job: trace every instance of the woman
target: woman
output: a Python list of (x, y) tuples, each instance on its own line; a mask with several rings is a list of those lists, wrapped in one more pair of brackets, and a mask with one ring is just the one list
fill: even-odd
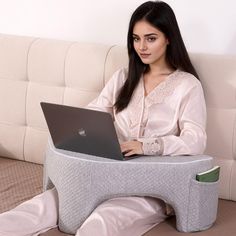
[[(131, 17), (128, 34), (128, 44), (129, 64), (128, 69), (121, 69), (114, 74), (105, 87), (98, 98), (88, 105), (88, 108), (110, 112), (113, 116), (114, 122), (121, 145), (122, 152), (128, 157), (134, 154), (155, 155), (192, 155), (204, 153), (206, 141), (205, 125), (206, 119), (206, 112), (204, 96), (198, 76), (191, 63), (182, 39), (174, 13), (167, 3), (159, 1), (149, 1), (138, 7)], [(140, 236), (167, 217), (165, 203), (160, 200), (148, 197), (127, 197), (111, 199), (98, 206), (77, 232), (76, 236), (89, 236), (93, 235), (110, 236)], [(21, 236), (36, 235), (56, 226), (57, 216), (57, 199), (56, 190), (52, 189), (24, 203), (13, 210), (0, 215), (0, 235), (9, 236), (16, 235)], [(20, 221), (20, 226), (15, 223)], [(14, 222), (9, 221), (14, 218)]]

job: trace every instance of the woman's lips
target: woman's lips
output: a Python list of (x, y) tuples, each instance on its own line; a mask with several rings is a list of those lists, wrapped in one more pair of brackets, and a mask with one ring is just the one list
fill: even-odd
[(140, 53), (140, 57), (145, 59), (146, 58), (147, 58), (152, 54)]

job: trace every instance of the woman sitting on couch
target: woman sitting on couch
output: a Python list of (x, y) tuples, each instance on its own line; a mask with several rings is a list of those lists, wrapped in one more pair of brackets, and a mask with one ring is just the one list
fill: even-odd
[[(159, 1), (150, 1), (144, 3), (135, 10), (130, 21), (128, 33), (128, 44), (129, 64), (128, 69), (120, 69), (111, 78), (97, 99), (88, 105), (88, 108), (109, 112), (113, 115), (115, 127), (121, 143), (121, 149), (127, 157), (134, 154), (155, 155), (194, 155), (203, 153), (206, 142), (205, 124), (206, 120), (206, 111), (203, 91), (196, 72), (191, 63), (182, 39), (174, 13), (167, 3)], [(167, 217), (165, 203), (160, 200), (149, 197), (122, 197), (108, 200), (99, 206), (94, 211), (77, 231), (77, 236), (89, 236), (93, 235), (106, 236), (140, 236)], [(37, 235), (51, 228), (56, 227), (58, 214), (57, 197), (56, 188), (43, 193), (13, 209), (0, 215), (0, 236), (24, 236)]]

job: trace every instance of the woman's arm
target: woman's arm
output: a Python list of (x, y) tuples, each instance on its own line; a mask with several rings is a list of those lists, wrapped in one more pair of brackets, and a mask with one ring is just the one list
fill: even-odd
[(125, 152), (127, 156), (135, 154), (156, 155), (194, 155), (201, 154), (204, 152), (206, 144), (206, 134), (205, 130), (206, 120), (206, 108), (205, 101), (202, 88), (200, 83), (197, 83), (186, 93), (182, 100), (179, 112), (178, 127), (179, 125), (180, 132), (179, 136), (174, 135), (170, 135), (154, 138), (142, 138), (121, 144), (121, 149)]
[(99, 96), (87, 105), (86, 108), (110, 113), (113, 117), (113, 110), (114, 104), (116, 100), (117, 93), (123, 84), (125, 79), (125, 69), (121, 69), (117, 71), (116, 71), (111, 78), (107, 83), (101, 92)]

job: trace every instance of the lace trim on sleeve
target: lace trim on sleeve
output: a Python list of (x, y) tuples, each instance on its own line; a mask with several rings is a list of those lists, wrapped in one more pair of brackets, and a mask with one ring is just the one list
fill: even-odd
[(162, 155), (164, 146), (163, 143), (162, 139), (160, 138), (156, 138), (158, 139), (150, 140), (143, 140), (142, 142), (142, 146), (144, 155)]

